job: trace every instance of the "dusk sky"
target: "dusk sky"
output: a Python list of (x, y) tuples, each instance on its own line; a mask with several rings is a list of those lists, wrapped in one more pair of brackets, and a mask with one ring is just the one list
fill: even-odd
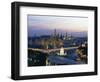
[(65, 34), (66, 32), (75, 36), (85, 36), (87, 35), (88, 27), (88, 18), (86, 17), (77, 17), (65, 16), (67, 17), (59, 16), (45, 16), (39, 15), (41, 16), (37, 15), (28, 15), (28, 36), (32, 36), (37, 35), (37, 36), (44, 35), (50, 35), (54, 33), (54, 29), (56, 29), (58, 34), (59, 33)]

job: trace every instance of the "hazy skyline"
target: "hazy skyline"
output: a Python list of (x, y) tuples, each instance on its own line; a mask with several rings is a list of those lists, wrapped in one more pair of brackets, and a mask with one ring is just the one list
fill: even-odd
[(88, 27), (88, 18), (86, 17), (71, 17), (65, 16), (67, 17), (59, 16), (43, 16), (39, 15), (41, 16), (35, 15), (28, 15), (28, 36), (32, 36), (37, 35), (37, 36), (44, 35), (50, 35), (54, 33), (54, 29), (56, 29), (58, 33), (63, 34), (67, 33), (65, 32), (72, 34), (76, 36), (85, 36), (87, 35)]

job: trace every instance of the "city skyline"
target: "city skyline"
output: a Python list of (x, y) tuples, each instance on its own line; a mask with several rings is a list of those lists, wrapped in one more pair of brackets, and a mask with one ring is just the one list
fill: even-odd
[(73, 65), (82, 64), (86, 64), (88, 63), (87, 59), (88, 61), (87, 45), (88, 35), (87, 37), (88, 25), (88, 18), (86, 17), (74, 17), (50, 16), (42, 16), (32, 15), (28, 15), (28, 65), (29, 67), (34, 66), (47, 66), (64, 65)]
[(55, 29), (58, 31), (56, 32), (63, 35), (67, 33), (66, 32), (69, 34), (76, 36), (81, 37), (87, 36), (88, 26), (88, 18), (86, 17), (69, 17), (55, 16), (44, 16), (32, 15), (28, 15), (28, 34), (29, 38), (31, 36), (38, 35), (36, 36), (47, 35), (51, 35), (53, 34)]

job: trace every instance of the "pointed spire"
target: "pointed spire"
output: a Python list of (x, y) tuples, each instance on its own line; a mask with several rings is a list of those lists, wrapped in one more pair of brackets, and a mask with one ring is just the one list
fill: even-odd
[(56, 28), (54, 31), (54, 36), (56, 36)]

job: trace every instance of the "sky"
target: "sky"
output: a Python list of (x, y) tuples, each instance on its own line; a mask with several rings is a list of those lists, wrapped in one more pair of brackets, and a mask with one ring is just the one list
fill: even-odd
[(61, 34), (65, 34), (66, 32), (75, 36), (85, 36), (87, 35), (88, 27), (88, 19), (87, 17), (83, 17), (67, 16), (55, 16), (39, 15), (29, 15), (27, 16), (28, 30), (28, 36), (32, 36), (36, 35), (38, 36), (45, 35), (49, 35), (53, 34), (55, 29), (56, 29), (57, 32)]

